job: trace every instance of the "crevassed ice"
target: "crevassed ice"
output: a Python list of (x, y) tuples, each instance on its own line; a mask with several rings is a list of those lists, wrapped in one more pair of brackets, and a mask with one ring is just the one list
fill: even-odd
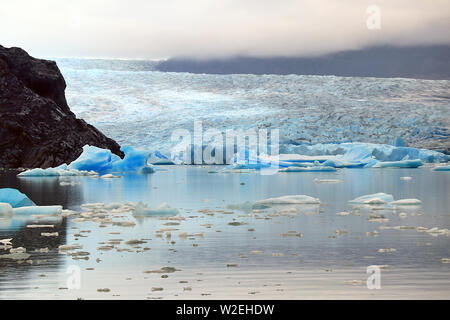
[[(444, 80), (390, 79), (327, 76), (273, 75), (214, 75), (144, 71), (132, 61), (103, 61), (101, 67), (86, 60), (66, 59), (59, 64), (68, 85), (66, 92), (69, 104), (78, 117), (83, 118), (123, 145), (129, 145), (147, 150), (158, 150), (166, 152), (171, 148), (170, 136), (173, 130), (182, 128), (193, 131), (193, 120), (202, 120), (205, 129), (212, 127), (224, 131), (228, 129), (271, 128), (280, 130), (280, 143), (288, 149), (302, 142), (307, 144), (353, 142), (387, 143), (400, 137), (411, 147), (434, 149), (448, 149), (450, 127), (448, 94), (450, 81)], [(282, 153), (292, 153), (286, 149)]]

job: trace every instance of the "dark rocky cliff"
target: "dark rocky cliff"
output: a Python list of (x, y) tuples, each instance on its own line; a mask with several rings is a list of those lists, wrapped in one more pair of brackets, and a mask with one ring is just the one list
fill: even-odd
[(67, 104), (65, 96), (66, 83), (55, 62), (33, 58), (20, 48), (5, 48), (0, 45), (0, 167), (9, 168), (16, 168), (21, 167), (30, 168), (39, 167), (44, 168), (57, 166), (63, 163), (69, 163), (76, 159), (82, 152), (82, 147), (87, 144), (110, 150), (119, 156), (123, 157), (120, 147), (115, 141), (107, 137), (91, 125), (76, 117), (70, 110)]

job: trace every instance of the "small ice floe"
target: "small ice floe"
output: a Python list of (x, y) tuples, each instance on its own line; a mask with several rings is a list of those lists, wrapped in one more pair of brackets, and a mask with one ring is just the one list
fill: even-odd
[(31, 255), (25, 252), (14, 252), (16, 253), (12, 253), (0, 255), (0, 259), (5, 259), (20, 260), (24, 260), (28, 259)]
[(337, 229), (336, 231), (335, 229), (335, 234), (337, 235), (341, 235), (349, 233), (348, 232), (348, 230), (342, 229)]
[(421, 201), (417, 199), (400, 199), (402, 200), (398, 200), (390, 202), (390, 205), (405, 206), (409, 205), (414, 206), (416, 206), (421, 205)]
[(25, 227), (34, 229), (37, 228), (54, 228), (54, 225), (43, 225), (36, 224), (32, 225), (28, 225)]
[(63, 187), (66, 186), (73, 186), (80, 185), (80, 182), (72, 181), (60, 181), (59, 185)]
[(41, 236), (46, 237), (58, 237), (59, 235), (59, 233), (57, 232), (49, 232), (51, 233), (46, 232), (42, 232), (41, 235)]
[(375, 231), (370, 232), (366, 232), (366, 236), (373, 236), (375, 237), (379, 235), (379, 232), (375, 230)]
[(350, 203), (355, 204), (378, 205), (383, 204), (387, 204), (390, 202), (394, 201), (393, 196), (388, 194), (382, 193), (375, 193), (377, 194), (372, 194), (361, 196), (349, 201)]
[(432, 169), (434, 171), (450, 171), (450, 165), (447, 165), (443, 166), (439, 166)]
[(341, 183), (342, 181), (343, 180), (335, 179), (319, 179), (315, 178), (313, 181), (318, 184), (320, 183), (329, 184)]
[(73, 245), (61, 245), (58, 247), (58, 251), (61, 253), (65, 253), (69, 251), (78, 250), (76, 249), (80, 249), (83, 247), (80, 245), (75, 244)]
[(346, 284), (355, 285), (366, 285), (366, 282), (368, 281), (360, 280), (348, 280), (343, 282)]
[(407, 213), (402, 212), (400, 213), (399, 213), (398, 217), (399, 215), (399, 218), (403, 219), (407, 217)]
[(111, 224), (114, 226), (129, 227), (133, 227), (137, 224), (135, 222), (131, 221), (115, 221)]
[(284, 204), (319, 204), (321, 203), (319, 199), (305, 195), (286, 195), (288, 196), (283, 196), (275, 198), (270, 198), (262, 200), (256, 201), (255, 204), (258, 205), (264, 205), (268, 206)]
[(59, 205), (56, 205), (52, 206), (31, 206), (16, 208), (12, 209), (15, 215), (60, 215), (62, 212), (63, 207)]
[(8, 245), (12, 245), (11, 240), (12, 242), (13, 238), (9, 238), (7, 239), (0, 239), (0, 245), (6, 246)]
[(343, 211), (345, 212), (340, 212), (335, 215), (341, 216), (345, 216), (350, 215), (350, 212), (347, 212)]
[(239, 226), (247, 224), (248, 223), (243, 222), (234, 221), (230, 222), (229, 221), (228, 225), (233, 226)]
[(151, 208), (141, 202), (139, 202), (136, 206), (133, 211), (134, 216), (157, 216), (172, 215), (176, 215), (179, 213), (178, 209), (170, 207), (167, 203), (163, 203), (157, 207), (155, 208)]
[(173, 267), (162, 267), (161, 269), (151, 270), (144, 271), (143, 273), (150, 274), (154, 273), (158, 274), (167, 273), (173, 273), (177, 271), (182, 271), (179, 269), (177, 269)]
[(316, 165), (318, 166), (301, 167), (293, 166), (277, 170), (280, 172), (333, 172), (338, 170), (334, 167), (328, 166), (322, 166)]
[(424, 231), (427, 233), (431, 235), (436, 236), (443, 235), (450, 236), (450, 230), (448, 229), (440, 229), (437, 227), (433, 227), (435, 228), (432, 228)]
[(412, 179), (412, 177), (408, 176), (407, 176), (400, 177), (400, 180), (407, 181), (411, 181)]
[(122, 176), (115, 175), (111, 174), (107, 174), (100, 176), (100, 178), (105, 179), (111, 179), (118, 178), (122, 178)]
[(303, 234), (299, 232), (295, 231), (289, 231), (286, 233), (280, 233), (281, 237), (303, 237)]
[(378, 249), (378, 251), (376, 252), (383, 253), (390, 253), (398, 251), (394, 248), (388, 248), (386, 249)]
[(422, 160), (418, 159), (413, 159), (415, 160), (409, 160), (391, 161), (379, 162), (372, 167), (374, 168), (417, 168), (423, 165), (423, 164)]
[(75, 211), (71, 210), (66, 210), (68, 209), (64, 210), (64, 208), (61, 213), (62, 218), (63, 217), (67, 217), (75, 215), (79, 214)]

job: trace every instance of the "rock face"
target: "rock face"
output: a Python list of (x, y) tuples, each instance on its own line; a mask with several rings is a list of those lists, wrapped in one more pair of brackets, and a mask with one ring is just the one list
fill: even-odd
[(0, 45), (0, 167), (9, 168), (16, 168), (21, 167), (30, 168), (39, 167), (44, 168), (57, 166), (63, 163), (69, 163), (76, 159), (82, 152), (82, 147), (87, 144), (110, 150), (121, 157), (124, 157), (120, 147), (114, 140), (108, 138), (95, 128), (75, 116), (68, 107), (65, 96), (66, 83), (55, 62), (33, 58), (20, 48), (5, 48)]

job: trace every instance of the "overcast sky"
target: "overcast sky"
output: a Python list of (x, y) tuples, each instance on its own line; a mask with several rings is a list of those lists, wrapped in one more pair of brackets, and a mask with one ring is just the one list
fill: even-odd
[[(425, 44), (450, 44), (450, 0), (225, 0), (79, 0), (75, 1), (59, 0), (0, 0), (0, 43), (4, 46), (20, 46), (37, 57), (85, 57), (144, 58), (157, 59), (177, 56), (206, 57), (226, 57), (236, 55), (267, 56), (307, 56), (380, 44), (408, 45)], [(368, 29), (367, 20), (375, 17), (372, 12), (365, 12), (370, 5), (377, 5), (381, 12), (380, 29)]]

